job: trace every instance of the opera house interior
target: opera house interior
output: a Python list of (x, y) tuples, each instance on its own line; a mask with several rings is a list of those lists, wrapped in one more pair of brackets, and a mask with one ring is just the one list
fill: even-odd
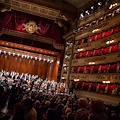
[(0, 0), (0, 120), (97, 120), (120, 120), (120, 41), (120, 0)]

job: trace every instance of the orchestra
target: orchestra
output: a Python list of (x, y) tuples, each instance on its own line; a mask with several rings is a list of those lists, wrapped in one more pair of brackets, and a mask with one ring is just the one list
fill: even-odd
[(55, 93), (67, 93), (68, 91), (67, 85), (66, 84), (61, 82), (61, 83), (59, 82), (58, 84), (57, 82), (53, 80), (51, 81), (46, 78), (47, 79), (43, 79), (41, 78), (37, 75), (31, 75), (27, 73), (23, 74), (25, 73), (20, 74), (14, 71), (9, 72), (5, 71), (1, 70), (3, 71), (0, 71), (0, 85), (5, 86), (9, 86), (11, 89), (12, 84), (13, 85), (19, 86), (18, 85), (22, 88), (24, 89), (33, 90), (44, 91), (48, 93), (48, 92)]

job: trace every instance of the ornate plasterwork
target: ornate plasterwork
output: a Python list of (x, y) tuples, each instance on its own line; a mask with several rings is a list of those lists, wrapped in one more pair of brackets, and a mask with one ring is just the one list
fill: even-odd
[(11, 9), (22, 11), (28, 13), (39, 16), (47, 18), (54, 20), (57, 18), (62, 19), (63, 19), (61, 15), (60, 16), (60, 12), (61, 11), (50, 8), (40, 5), (35, 4), (28, 2), (17, 0), (4, 0), (0, 1), (0, 3), (1, 3), (11, 6)]
[(24, 30), (25, 30), (29, 33), (36, 33), (34, 32), (38, 33), (38, 31), (37, 30), (42, 28), (38, 27), (34, 21), (29, 21), (29, 22), (25, 24), (21, 24), (24, 25), (23, 31)]

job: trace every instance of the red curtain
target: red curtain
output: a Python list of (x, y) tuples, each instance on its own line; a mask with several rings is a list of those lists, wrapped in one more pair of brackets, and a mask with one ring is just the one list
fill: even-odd
[(95, 49), (94, 56), (100, 56), (101, 54), (101, 50), (99, 49), (97, 50), (96, 51)]
[(91, 83), (91, 91), (96, 91), (96, 88), (97, 84), (95, 83)]
[(88, 82), (84, 82), (84, 85), (83, 90), (88, 90), (89, 86), (89, 83)]
[(104, 93), (105, 91), (105, 86), (107, 85), (103, 84), (99, 84), (99, 91), (100, 93)]
[(98, 73), (98, 70), (99, 66), (97, 65), (95, 66), (93, 66), (93, 73)]
[(80, 58), (80, 53), (76, 53), (78, 54), (75, 54), (75, 58), (78, 59)]
[(116, 85), (112, 85), (108, 84), (107, 87), (108, 85), (107, 92), (109, 94), (111, 94), (115, 86)]
[(79, 73), (83, 73), (84, 71), (84, 66), (80, 66), (82, 67), (79, 67)]
[(88, 51), (87, 54), (88, 57), (92, 57), (93, 55), (93, 51)]
[(103, 54), (108, 54), (109, 52), (109, 48), (107, 47), (108, 48), (103, 48), (102, 51)]
[(2, 22), (0, 22), (0, 26), (2, 26), (2, 28), (5, 28), (21, 32), (27, 33), (28, 32), (24, 29), (24, 25), (22, 25), (30, 22), (28, 21), (35, 21), (36, 25), (41, 28), (39, 29), (38, 29), (36, 33), (33, 33), (31, 34), (38, 35), (49, 38), (52, 40), (55, 40), (55, 43), (60, 44), (60, 45), (65, 43), (64, 42), (64, 41), (62, 37), (64, 33), (64, 32), (63, 28), (60, 27), (56, 24), (55, 24), (53, 20), (51, 20), (43, 18), (36, 16), (30, 14), (24, 13), (17, 11), (11, 10), (13, 11), (2, 13), (3, 15), (0, 16), (0, 19), (2, 19)]
[(110, 64), (109, 67), (109, 72), (112, 73), (116, 73), (116, 71), (117, 65), (115, 64)]
[(77, 45), (81, 45), (82, 41), (83, 40), (78, 40), (77, 43)]
[(86, 57), (86, 52), (82, 52), (81, 55), (82, 58)]
[(107, 71), (107, 65), (101, 65), (100, 68), (100, 73), (106, 73)]
[(91, 66), (86, 66), (86, 73), (90, 73), (91, 71)]
[(97, 40), (102, 38), (102, 33), (96, 35), (96, 40)]
[(105, 31), (104, 33), (104, 37), (106, 37), (110, 35), (110, 31)]
[(120, 32), (120, 27), (116, 27), (111, 30), (113, 30), (113, 34), (119, 32)]
[(80, 89), (82, 85), (82, 82), (80, 81), (78, 81), (77, 88)]
[(95, 36), (91, 36), (89, 37), (90, 41), (94, 41), (95, 40)]
[(78, 71), (78, 67), (74, 67), (73, 70), (73, 72), (77, 73)]
[(118, 45), (113, 45), (115, 46), (111, 46), (111, 53), (116, 52), (118, 52)]

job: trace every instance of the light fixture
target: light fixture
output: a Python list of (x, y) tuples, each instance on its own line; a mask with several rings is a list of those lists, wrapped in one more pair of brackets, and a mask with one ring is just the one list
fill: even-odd
[(35, 60), (37, 60), (37, 57), (35, 57)]
[(74, 79), (74, 81), (79, 81), (79, 79)]
[(9, 55), (11, 55), (11, 52), (8, 52)]
[(65, 77), (61, 77), (61, 79), (65, 79)]
[(28, 60), (30, 56), (28, 54), (27, 58)]
[(51, 60), (49, 59), (46, 61), (49, 62)]
[(102, 83), (110, 83), (110, 81), (102, 81)]
[(33, 57), (34, 56), (29, 57), (32, 59)]
[(117, 3), (113, 3), (115, 4), (111, 4), (109, 7), (109, 9), (111, 9), (115, 6), (117, 6)]
[(95, 62), (90, 62), (87, 64), (91, 65), (95, 64)]
[(43, 58), (39, 58), (39, 62), (41, 59)]
[(83, 19), (84, 16), (82, 12), (80, 15)]
[(44, 61), (46, 61), (45, 57), (43, 60)]
[(81, 49), (77, 49), (77, 51), (80, 51), (78, 52), (83, 51), (83, 49), (82, 47)]
[(109, 41), (107, 41), (106, 44), (110, 44), (116, 42), (113, 40)]
[(28, 55), (25, 55), (25, 59), (27, 56)]
[(0, 55), (2, 51), (3, 50), (0, 50)]
[(13, 53), (13, 56), (15, 56), (15, 53)]
[(66, 66), (66, 64), (63, 64), (63, 66)]
[(23, 53), (22, 55), (22, 59), (24, 57)]
[(102, 2), (98, 2), (98, 5), (101, 6), (102, 4)]
[(5, 55), (6, 53), (6, 51), (2, 51), (4, 52)]
[(91, 6), (92, 11), (94, 8), (94, 6)]
[(57, 61), (57, 64), (61, 63), (59, 62), (61, 61)]
[(19, 57), (20, 55), (18, 52), (17, 56)]
[(89, 11), (87, 10), (84, 12), (89, 15)]
[(93, 33), (99, 31), (99, 29), (95, 29), (91, 32)]

